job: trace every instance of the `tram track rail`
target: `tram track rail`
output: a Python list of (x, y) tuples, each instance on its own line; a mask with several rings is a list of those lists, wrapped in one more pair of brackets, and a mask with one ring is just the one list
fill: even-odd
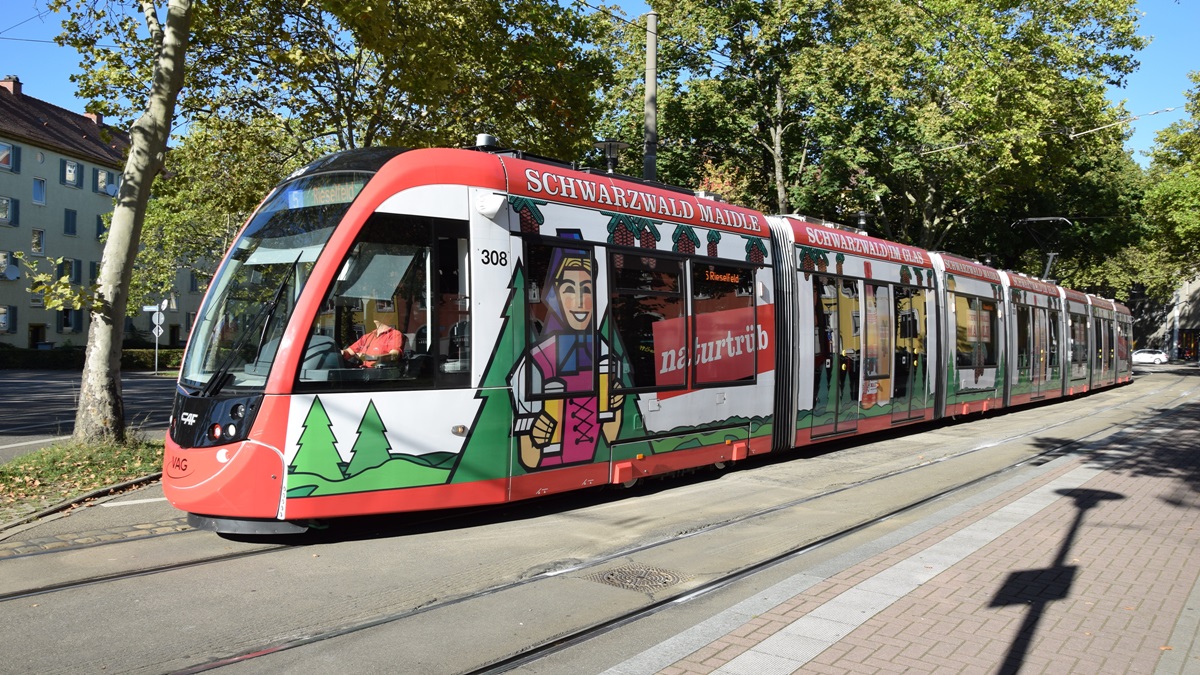
[[(471, 593), (392, 613), (386, 613), (364, 620), (260, 645), (233, 655), (198, 663), (172, 672), (185, 674), (206, 672), (364, 631), (492, 596), (564, 574), (579, 574), (682, 539), (715, 532), (875, 483), (1047, 432), (1083, 417), (1094, 417), (1133, 405), (1135, 400), (1094, 409), (1084, 415), (1009, 436), (939, 458), (749, 512), (743, 515), (596, 557), (581, 563), (494, 586)], [(902, 515), (969, 489), (1027, 465), (1047, 462), (1080, 446), (1085, 446), (1101, 435), (1116, 437), (1133, 432), (1143, 423), (1139, 422), (1113, 432), (1106, 429), (1029, 454), (1017, 461), (894, 508), (851, 526), (796, 546), (681, 591), (653, 601), (634, 610), (613, 616), (580, 630), (566, 633), (527, 647), (514, 654), (467, 671), (472, 674), (508, 672), (583, 643), (623, 626), (721, 589), (748, 577)], [(1172, 398), (1156, 408), (1159, 413), (1170, 414), (1179, 402), (1192, 396), (1191, 390)], [(1145, 395), (1161, 393), (1166, 385)]]
[[(795, 559), (880, 524), (984, 483), (1024, 466), (1059, 455), (1064, 455), (1071, 446), (1085, 444), (1086, 439), (1079, 439), (1038, 453), (1026, 459), (904, 505), (851, 527), (830, 534), (728, 574), (717, 577), (679, 593), (655, 601), (639, 609), (621, 614), (597, 624), (531, 647), (519, 653), (465, 672), (464, 675), (496, 675), (509, 672), (580, 645), (615, 630), (725, 588), (754, 575)], [(966, 455), (986, 448), (978, 448), (958, 455)], [(1117, 433), (1130, 433), (1131, 428)]]
[[(586, 628), (532, 644), (512, 656), (491, 662), (471, 672), (503, 672), (546, 657), (667, 608), (681, 604), (898, 515), (963, 490), (1026, 464), (1044, 462), (1094, 440), (1096, 436), (1135, 433), (1140, 423), (1138, 405), (1145, 414), (1167, 411), (1194, 395), (1189, 386), (1182, 393), (1169, 391), (1180, 384), (1175, 380), (1141, 393), (1136, 400), (1099, 401), (1102, 405), (983, 443), (974, 443), (930, 460), (843, 484), (699, 526), (681, 527), (668, 535), (568, 565), (556, 562), (552, 569), (459, 595), (431, 596), (395, 612), (377, 612), (324, 629), (318, 622), (305, 631), (274, 640), (267, 636), (255, 649), (244, 649), (246, 643), (240, 644), (227, 655), (180, 668), (173, 664), (171, 672), (204, 672), (340, 637), (465, 604), (562, 575), (579, 576), (619, 560), (675, 541), (713, 533), (841, 493), (1037, 435), (1043, 436), (1069, 422), (1090, 417), (1103, 418), (1124, 407), (1131, 411), (1130, 419), (1086, 435), (1064, 436), (1075, 440), (1042, 448), (990, 473), (888, 511), (845, 530), (838, 531), (743, 566), (728, 574), (640, 606), (636, 611), (615, 615)], [(41, 595), (46, 596), (128, 580), (157, 576), (259, 556), (307, 546), (297, 540), (282, 544), (156, 565), (12, 591), (0, 596), (0, 603)], [(393, 527), (380, 534), (386, 537), (480, 525), (474, 517), (486, 512), (483, 525), (490, 519), (507, 520), (511, 514), (492, 508), (453, 513), (440, 512), (420, 521), (407, 520), (402, 532)], [(195, 536), (206, 534), (192, 530), (64, 549), (60, 548), (29, 555), (51, 559), (53, 554), (190, 533)], [(752, 470), (768, 464), (790, 465), (789, 458), (764, 456), (761, 463), (746, 465)], [(961, 426), (956, 422), (926, 429), (937, 431)], [(338, 543), (342, 538), (336, 537), (321, 543)], [(1140, 403), (1153, 398), (1157, 400), (1151, 406)], [(529, 515), (518, 507), (517, 518)], [(983, 421), (973, 417), (967, 424)], [(568, 502), (567, 511), (576, 508)], [(835, 446), (832, 454), (841, 454)]]
[(132, 579), (170, 572), (184, 570), (200, 566), (247, 558), (273, 552), (282, 548), (289, 548), (285, 545), (277, 545), (259, 549), (238, 551), (196, 559), (146, 567), (132, 570), (99, 575), (17, 591), (0, 594), (0, 603), (29, 598), (59, 592), (68, 591), (101, 584)]

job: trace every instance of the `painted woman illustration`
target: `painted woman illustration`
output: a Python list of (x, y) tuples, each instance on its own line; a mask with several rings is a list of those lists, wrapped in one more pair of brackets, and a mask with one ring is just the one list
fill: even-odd
[(541, 333), (530, 337), (531, 345), (515, 367), (510, 379), (514, 396), (514, 433), (519, 439), (521, 465), (530, 470), (590, 462), (594, 460), (601, 432), (610, 441), (619, 429), (624, 396), (613, 392), (620, 387), (618, 374), (608, 354), (608, 345), (597, 337), (594, 324), (596, 315), (594, 262), (588, 251), (556, 247), (548, 250), (550, 257), (546, 279), (537, 295), (547, 310)]

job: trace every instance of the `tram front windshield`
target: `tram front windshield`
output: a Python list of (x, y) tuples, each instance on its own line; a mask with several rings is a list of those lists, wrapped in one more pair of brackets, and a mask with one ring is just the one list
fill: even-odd
[(325, 243), (371, 175), (357, 171), (305, 177), (282, 185), (268, 198), (236, 241), (209, 289), (181, 369), (181, 385), (199, 388), (198, 394), (211, 396), (226, 388), (263, 388), (291, 311)]

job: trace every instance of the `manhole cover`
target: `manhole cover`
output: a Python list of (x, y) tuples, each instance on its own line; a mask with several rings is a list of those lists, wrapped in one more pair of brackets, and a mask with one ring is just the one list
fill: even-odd
[(638, 591), (648, 591), (665, 588), (680, 583), (690, 577), (672, 571), (638, 565), (629, 565), (619, 568), (594, 574), (587, 577), (591, 580), (622, 588)]

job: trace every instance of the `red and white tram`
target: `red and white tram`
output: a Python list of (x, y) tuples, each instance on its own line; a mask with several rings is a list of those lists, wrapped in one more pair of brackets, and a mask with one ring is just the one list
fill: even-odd
[(197, 524), (226, 532), (297, 532), (316, 519), (498, 503), (647, 477), (907, 424), (1075, 394), (1129, 380), (1129, 311), (1120, 304), (946, 254), (932, 253), (794, 216), (770, 216), (685, 191), (494, 149), (352, 150), (313, 162), (276, 188), (244, 227), (211, 282), (181, 369), (164, 461), (164, 493)]

